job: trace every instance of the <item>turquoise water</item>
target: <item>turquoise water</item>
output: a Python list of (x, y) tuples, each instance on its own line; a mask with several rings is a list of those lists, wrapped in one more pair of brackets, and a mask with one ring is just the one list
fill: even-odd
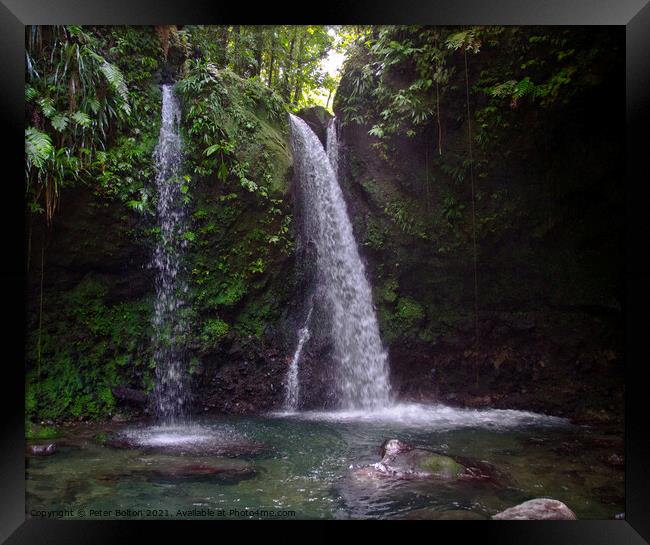
[[(80, 425), (64, 429), (56, 455), (27, 458), (27, 512), (36, 516), (55, 510), (66, 510), (63, 516), (77, 518), (386, 518), (417, 517), (484, 518), (533, 497), (551, 497), (565, 502), (581, 519), (610, 519), (624, 510), (624, 471), (608, 464), (605, 459), (613, 453), (622, 454), (622, 438), (605, 430), (573, 426), (558, 420), (548, 421), (513, 411), (466, 412), (449, 409), (419, 411), (417, 407), (392, 414), (362, 417), (353, 413), (210, 418), (169, 433), (141, 425)], [(452, 456), (489, 462), (495, 466), (498, 475), (490, 481), (471, 482), (395, 481), (385, 479), (362, 481), (354, 478), (350, 467), (379, 461), (379, 445), (390, 437)], [(102, 443), (108, 437), (126, 437), (142, 443), (135, 448), (115, 448)], [(213, 446), (234, 445), (225, 455)], [(217, 466), (225, 471), (212, 474), (204, 468)]]

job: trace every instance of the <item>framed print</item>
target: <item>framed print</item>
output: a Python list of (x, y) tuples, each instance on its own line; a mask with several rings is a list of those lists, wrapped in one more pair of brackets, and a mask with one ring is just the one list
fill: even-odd
[(199, 2), (86, 3), (3, 0), (0, 7), (6, 178), (11, 198), (3, 218), (7, 245), (3, 279), (9, 296), (4, 399), (2, 538), (13, 544), (125, 541), (133, 520), (147, 520), (152, 531), (181, 537), (177, 521), (319, 520), (336, 532), (342, 520), (454, 520), (453, 533), (497, 543), (645, 543), (649, 536), (647, 416), (643, 403), (647, 293), (646, 242), (649, 8), (642, 0), (614, 3), (423, 2), (254, 8)]

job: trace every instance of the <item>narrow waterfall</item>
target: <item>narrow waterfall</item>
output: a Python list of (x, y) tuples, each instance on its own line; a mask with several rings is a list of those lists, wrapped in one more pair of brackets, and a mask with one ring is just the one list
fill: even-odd
[(336, 118), (332, 118), (328, 124), (326, 134), (326, 152), (334, 174), (338, 182), (339, 174), (339, 170), (338, 166), (340, 153), (339, 148), (338, 131), (337, 133), (338, 124)]
[(298, 376), (299, 364), (303, 348), (310, 337), (309, 323), (313, 308), (314, 307), (310, 307), (305, 321), (305, 325), (298, 331), (298, 341), (287, 375), (286, 385), (285, 408), (289, 411), (295, 411), (298, 407), (300, 392), (299, 378)]
[[(372, 294), (358, 250), (342, 192), (337, 180), (333, 165), (318, 138), (303, 120), (291, 115), (292, 143), (295, 169), (304, 207), (305, 235), (315, 243), (317, 254), (317, 279), (330, 318), (333, 353), (337, 371), (336, 390), (339, 404), (343, 408), (375, 408), (387, 406), (390, 402), (388, 358), (381, 342), (377, 320), (372, 303)], [(334, 139), (330, 147), (330, 157), (339, 158)], [(336, 127), (333, 122), (329, 132), (335, 133)]]
[(180, 117), (180, 106), (171, 85), (162, 85), (162, 116), (158, 142), (154, 155), (156, 170), (155, 182), (157, 193), (157, 225), (160, 230), (151, 263), (156, 270), (156, 293), (153, 322), (154, 336), (153, 340), (156, 375), (154, 398), (156, 415), (162, 421), (170, 423), (183, 419), (188, 399), (185, 384), (185, 354), (179, 336), (185, 332), (186, 325), (179, 312), (183, 303), (182, 297), (186, 287), (180, 276), (180, 264), (187, 242), (183, 237), (185, 231), (186, 217), (180, 181), (180, 172), (182, 161), (181, 140), (179, 131)]

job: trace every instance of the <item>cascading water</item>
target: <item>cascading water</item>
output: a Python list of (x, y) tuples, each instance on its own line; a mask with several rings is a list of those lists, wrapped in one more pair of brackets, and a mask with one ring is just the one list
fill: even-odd
[(183, 304), (182, 295), (187, 289), (180, 275), (180, 264), (187, 242), (183, 237), (185, 231), (186, 217), (179, 176), (182, 160), (181, 140), (179, 131), (180, 117), (180, 106), (171, 85), (162, 85), (162, 116), (158, 142), (155, 152), (157, 203), (157, 224), (160, 230), (153, 257), (153, 266), (156, 270), (156, 294), (153, 323), (154, 329), (154, 359), (156, 366), (156, 383), (154, 393), (155, 410), (159, 419), (167, 423), (173, 423), (184, 418), (188, 398), (185, 386), (185, 354), (178, 337), (185, 332), (186, 325), (179, 312)]
[(339, 160), (340, 152), (339, 148), (338, 131), (337, 133), (338, 125), (335, 118), (332, 118), (328, 124), (326, 134), (326, 151), (328, 159), (331, 165), (335, 177), (338, 182), (339, 172)]
[(287, 375), (286, 385), (285, 408), (289, 411), (294, 411), (298, 408), (300, 389), (298, 373), (300, 360), (303, 348), (310, 337), (309, 323), (313, 308), (314, 307), (310, 307), (304, 326), (298, 331), (298, 341)]
[[(337, 160), (331, 163), (319, 139), (303, 120), (291, 114), (292, 142), (295, 168), (303, 200), (306, 235), (312, 239), (317, 251), (317, 280), (325, 299), (324, 303), (329, 312), (335, 361), (337, 365), (337, 396), (342, 408), (372, 408), (385, 407), (390, 404), (390, 392), (388, 358), (381, 342), (376, 316), (372, 304), (372, 294), (357, 247), (343, 195), (334, 170)], [(338, 159), (338, 148), (335, 137), (329, 146), (329, 156)], [(336, 127), (333, 123), (328, 133), (336, 134)]]

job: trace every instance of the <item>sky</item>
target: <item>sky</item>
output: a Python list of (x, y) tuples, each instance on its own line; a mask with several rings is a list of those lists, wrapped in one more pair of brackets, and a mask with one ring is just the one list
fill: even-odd
[[(337, 77), (342, 66), (345, 56), (342, 52), (338, 51), (333, 47), (321, 63), (321, 69), (333, 77)], [(320, 89), (318, 92), (312, 92), (311, 96), (316, 102), (324, 107), (328, 107), (331, 112), (334, 94), (330, 97), (329, 106), (327, 106), (328, 92)], [(334, 28), (330, 28), (327, 33), (336, 40), (337, 38), (336, 32)]]
[[(342, 52), (337, 52), (334, 48), (330, 50), (327, 56), (323, 61), (322, 66), (323, 70), (330, 74), (332, 77), (336, 76), (341, 67), (344, 60), (345, 56)], [(328, 34), (336, 39), (336, 31), (331, 28), (328, 30)]]

